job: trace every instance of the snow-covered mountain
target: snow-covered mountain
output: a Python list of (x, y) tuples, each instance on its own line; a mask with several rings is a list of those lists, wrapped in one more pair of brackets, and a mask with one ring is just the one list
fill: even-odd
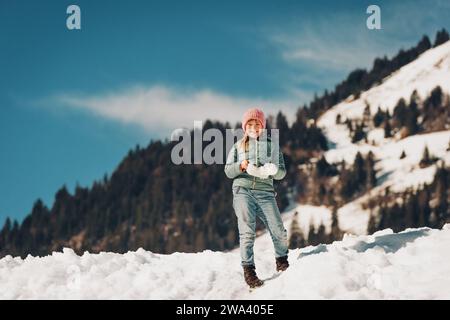
[[(381, 84), (372, 88), (365, 92), (361, 93), (358, 99), (349, 98), (333, 107), (320, 117), (318, 124), (327, 134), (329, 141), (335, 144), (335, 148), (346, 152), (345, 147), (351, 147), (351, 141), (344, 125), (336, 125), (336, 116), (340, 113), (343, 119), (362, 119), (364, 110), (366, 103), (370, 105), (371, 113), (375, 114), (379, 106), (383, 110), (387, 109), (392, 113), (395, 106), (401, 98), (408, 100), (415, 89), (421, 98), (426, 98), (435, 87), (440, 86), (444, 92), (450, 93), (450, 41), (447, 42), (435, 48), (427, 50), (415, 60), (401, 68), (383, 80)], [(372, 137), (378, 141), (380, 138), (380, 133), (374, 132)]]
[[(366, 234), (366, 230), (369, 219), (369, 211), (362, 206), (369, 196), (379, 194), (387, 188), (394, 192), (400, 192), (410, 188), (416, 188), (425, 183), (431, 183), (436, 170), (435, 166), (420, 169), (419, 165), (425, 146), (429, 148), (431, 154), (443, 160), (446, 164), (450, 164), (450, 153), (448, 149), (450, 138), (450, 130), (415, 135), (402, 139), (397, 135), (392, 138), (384, 138), (384, 131), (380, 128), (371, 129), (367, 134), (368, 143), (363, 142), (352, 143), (348, 128), (343, 122), (347, 119), (354, 120), (362, 120), (365, 107), (369, 104), (371, 113), (375, 114), (378, 108), (392, 112), (399, 99), (404, 98), (407, 102), (415, 89), (420, 97), (424, 100), (435, 87), (440, 86), (444, 93), (450, 94), (450, 40), (445, 43), (425, 52), (415, 60), (384, 79), (382, 83), (360, 94), (358, 100), (351, 97), (331, 108), (318, 119), (317, 124), (324, 132), (332, 148), (324, 154), (328, 162), (337, 163), (344, 160), (348, 163), (352, 162), (358, 151), (365, 155), (371, 150), (377, 160), (377, 176), (379, 183), (371, 192), (339, 208), (338, 215), (341, 229), (349, 233), (361, 235)], [(299, 210), (299, 220), (304, 232), (308, 232), (309, 214), (303, 214)], [(324, 225), (331, 224), (331, 212), (324, 220)], [(338, 113), (341, 118), (341, 123), (337, 125), (336, 120)], [(406, 157), (400, 160), (400, 155), (405, 150)]]
[(276, 274), (272, 246), (268, 233), (258, 237), (255, 248), (257, 271), (260, 277), (267, 281), (264, 286), (250, 293), (243, 279), (239, 254), (236, 250), (228, 253), (207, 251), (199, 253), (176, 253), (169, 255), (154, 254), (142, 249), (124, 254), (106, 253), (77, 255), (70, 249), (44, 257), (13, 258), (8, 256), (0, 260), (0, 299), (450, 299), (450, 252), (447, 247), (450, 242), (450, 225), (446, 224), (441, 231), (426, 228), (412, 229), (396, 234), (387, 229), (370, 236), (348, 236), (342, 241), (327, 245), (291, 250), (289, 254), (291, 266), (284, 273)]

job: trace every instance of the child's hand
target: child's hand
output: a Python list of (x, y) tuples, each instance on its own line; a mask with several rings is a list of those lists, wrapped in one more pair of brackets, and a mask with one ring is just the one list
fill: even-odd
[(248, 170), (247, 169), (249, 162), (248, 160), (243, 160), (240, 165), (240, 169), (243, 173), (244, 170)]

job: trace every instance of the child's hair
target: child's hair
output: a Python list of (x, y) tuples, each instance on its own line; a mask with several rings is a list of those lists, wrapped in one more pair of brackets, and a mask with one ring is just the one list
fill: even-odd
[(245, 131), (243, 138), (241, 140), (239, 145), (242, 150), (244, 151), (248, 151), (249, 147), (249, 137), (247, 133)]
[[(249, 151), (249, 142), (250, 138), (247, 132), (244, 132), (244, 135), (242, 139), (240, 140), (238, 140), (238, 148), (239, 150), (243, 150), (245, 152)], [(271, 137), (269, 132), (268, 132), (264, 129), (262, 134), (256, 139), (260, 139), (261, 136), (265, 137), (263, 138), (264, 140), (266, 139), (269, 141), (271, 141)], [(272, 151), (266, 151), (270, 153)]]

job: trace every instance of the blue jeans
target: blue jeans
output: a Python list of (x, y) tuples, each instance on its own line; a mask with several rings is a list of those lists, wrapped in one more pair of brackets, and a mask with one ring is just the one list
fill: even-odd
[(250, 189), (238, 186), (233, 186), (233, 207), (237, 216), (240, 242), (241, 265), (254, 265), (254, 255), (253, 250), (256, 234), (256, 217), (258, 216), (263, 223), (270, 234), (274, 245), (275, 253), (276, 258), (288, 255), (288, 249), (287, 232), (283, 224), (278, 206), (277, 205), (274, 191), (269, 191)]

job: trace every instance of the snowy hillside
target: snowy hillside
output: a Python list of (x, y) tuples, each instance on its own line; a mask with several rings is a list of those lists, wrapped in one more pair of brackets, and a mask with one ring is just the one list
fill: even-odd
[(374, 87), (367, 91), (362, 93), (358, 99), (353, 100), (350, 98), (340, 103), (333, 107), (320, 117), (318, 124), (327, 133), (327, 137), (332, 143), (336, 144), (336, 148), (341, 149), (351, 144), (347, 131), (344, 125), (335, 125), (336, 117), (339, 113), (345, 119), (362, 119), (364, 110), (367, 102), (370, 106), (372, 115), (376, 112), (379, 106), (382, 110), (389, 109), (392, 115), (393, 109), (400, 98), (409, 99), (414, 90), (417, 90), (420, 97), (425, 98), (436, 86), (440, 86), (445, 93), (450, 93), (450, 40), (445, 43), (425, 52), (410, 64), (406, 65), (385, 79), (382, 84)]
[[(450, 164), (450, 151), (447, 150), (450, 139), (450, 131), (443, 131), (432, 133), (412, 136), (401, 140), (387, 139), (377, 146), (373, 146), (368, 144), (351, 144), (345, 147), (330, 150), (325, 155), (327, 159), (330, 163), (338, 162), (343, 159), (351, 162), (358, 151), (364, 154), (372, 150), (378, 162), (376, 166), (379, 183), (371, 192), (371, 195), (379, 194), (383, 190), (389, 187), (391, 191), (400, 192), (410, 187), (416, 188), (425, 183), (430, 183), (433, 179), (436, 170), (435, 166), (420, 168), (419, 165), (425, 146), (427, 146), (432, 154)], [(366, 234), (366, 229), (369, 218), (369, 211), (363, 209), (361, 205), (367, 200), (369, 195), (365, 195), (339, 208), (338, 213), (340, 226), (344, 231), (356, 234)], [(405, 150), (406, 157), (400, 160), (400, 155)], [(301, 214), (299, 219), (304, 219)], [(330, 217), (325, 221), (331, 221)]]
[(177, 253), (169, 255), (161, 255), (142, 250), (123, 254), (106, 253), (77, 255), (70, 249), (41, 258), (30, 256), (24, 260), (8, 256), (0, 260), (0, 299), (450, 299), (450, 252), (447, 247), (450, 242), (450, 225), (446, 224), (442, 230), (424, 228), (407, 230), (395, 235), (388, 229), (369, 236), (347, 236), (343, 241), (332, 244), (293, 250), (289, 253), (291, 266), (287, 271), (276, 276), (274, 272), (273, 249), (267, 233), (257, 239), (256, 250), (257, 271), (262, 279), (269, 279), (262, 288), (249, 292), (243, 280), (238, 251), (225, 253), (206, 251), (199, 253)]
[[(365, 234), (370, 213), (361, 206), (369, 197), (380, 193), (387, 188), (394, 192), (400, 192), (412, 187), (417, 188), (422, 184), (431, 182), (436, 170), (435, 166), (420, 169), (419, 165), (425, 146), (429, 148), (431, 154), (450, 164), (450, 153), (447, 149), (450, 141), (450, 130), (424, 134), (420, 134), (401, 139), (397, 136), (390, 138), (384, 138), (384, 131), (380, 128), (371, 128), (367, 134), (369, 143), (360, 142), (352, 143), (347, 126), (342, 122), (347, 119), (354, 120), (363, 120), (364, 108), (369, 104), (372, 116), (376, 112), (379, 106), (381, 110), (389, 109), (390, 114), (400, 98), (409, 99), (415, 89), (421, 98), (425, 98), (436, 86), (440, 86), (445, 93), (450, 93), (450, 41), (425, 52), (417, 59), (386, 78), (382, 83), (361, 94), (358, 99), (349, 98), (331, 108), (318, 119), (318, 125), (324, 132), (332, 148), (324, 154), (329, 163), (337, 163), (344, 160), (348, 163), (352, 162), (358, 151), (365, 155), (371, 150), (377, 160), (376, 164), (378, 184), (369, 195), (365, 195), (338, 209), (338, 216), (341, 229), (349, 233), (358, 234)], [(299, 212), (299, 221), (302, 226), (309, 226), (309, 217)], [(325, 225), (331, 221), (330, 212), (324, 220)], [(338, 113), (342, 118), (341, 124), (335, 124)], [(405, 158), (399, 159), (403, 150), (407, 154)], [(307, 232), (307, 228), (303, 228), (303, 232)]]

